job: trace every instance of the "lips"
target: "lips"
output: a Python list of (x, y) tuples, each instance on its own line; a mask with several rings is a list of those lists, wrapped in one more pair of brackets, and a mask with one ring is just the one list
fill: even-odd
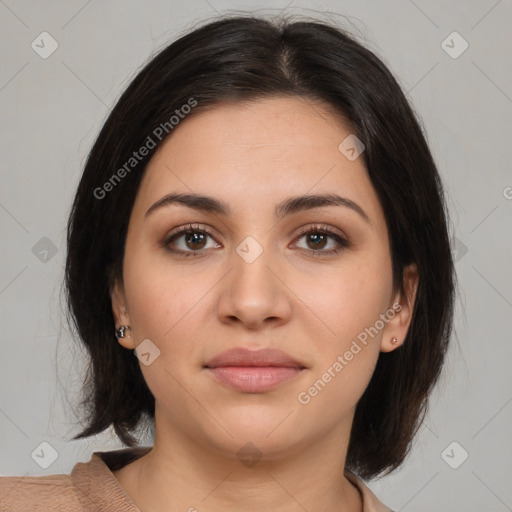
[(204, 366), (208, 368), (212, 368), (234, 366), (273, 367), (304, 368), (306, 367), (284, 352), (277, 349), (264, 349), (253, 351), (241, 348), (236, 348), (221, 353), (208, 361)]
[(212, 377), (225, 386), (240, 392), (257, 393), (268, 391), (282, 383), (287, 382), (301, 374), (306, 367), (283, 351), (275, 349), (263, 349), (256, 351), (238, 348), (223, 352), (208, 361), (204, 367)]

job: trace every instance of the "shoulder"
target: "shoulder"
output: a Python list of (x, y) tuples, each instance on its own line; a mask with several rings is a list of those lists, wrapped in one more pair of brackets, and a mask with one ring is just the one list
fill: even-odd
[(364, 482), (358, 477), (352, 473), (346, 471), (345, 475), (347, 478), (360, 492), (363, 504), (363, 512), (394, 512), (381, 502)]
[(68, 475), (62, 474), (36, 477), (22, 476), (0, 477), (0, 512), (19, 512), (32, 511), (37, 512), (46, 510), (63, 511), (71, 512), (85, 510)]
[(116, 469), (140, 457), (151, 449), (150, 447), (137, 447), (137, 448), (117, 450), (108, 452), (94, 452), (89, 462), (80, 462), (76, 463), (70, 475), (60, 474), (41, 476), (12, 476), (0, 477), (0, 512), (46, 512), (50, 510), (54, 512), (140, 512), (121, 487), (112, 472)]

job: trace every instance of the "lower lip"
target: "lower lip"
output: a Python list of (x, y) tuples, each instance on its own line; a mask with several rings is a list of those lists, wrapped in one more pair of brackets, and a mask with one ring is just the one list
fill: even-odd
[(208, 368), (209, 372), (222, 383), (235, 390), (248, 393), (255, 393), (264, 392), (270, 390), (278, 385), (291, 380), (301, 373), (303, 369), (292, 367), (240, 367), (231, 366), (225, 367)]

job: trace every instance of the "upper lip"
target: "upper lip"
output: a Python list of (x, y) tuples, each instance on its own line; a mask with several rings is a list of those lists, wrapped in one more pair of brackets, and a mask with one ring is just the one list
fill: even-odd
[(243, 348), (235, 348), (223, 352), (214, 357), (206, 362), (205, 367), (210, 368), (233, 366), (245, 366), (266, 367), (270, 366), (277, 367), (294, 367), (302, 369), (306, 367), (288, 354), (280, 350), (271, 348), (256, 350), (251, 350)]

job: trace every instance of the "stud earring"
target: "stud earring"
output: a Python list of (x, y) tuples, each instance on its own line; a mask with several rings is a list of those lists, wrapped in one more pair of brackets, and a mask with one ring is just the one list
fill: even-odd
[(392, 344), (395, 345), (398, 343), (398, 339), (395, 337), (393, 337), (391, 341)]
[(125, 338), (127, 329), (130, 329), (130, 326), (121, 326), (115, 330), (115, 334), (116, 338), (120, 339)]

